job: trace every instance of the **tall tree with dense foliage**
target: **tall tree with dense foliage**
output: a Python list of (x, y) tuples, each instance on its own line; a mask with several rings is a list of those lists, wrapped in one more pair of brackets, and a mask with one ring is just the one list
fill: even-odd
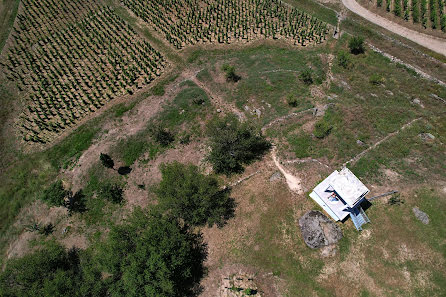
[(215, 177), (203, 175), (199, 172), (198, 167), (190, 164), (186, 165), (176, 162), (168, 164), (161, 165), (162, 180), (156, 190), (159, 199), (160, 207), (165, 210), (169, 210), (172, 215), (185, 221), (185, 223), (196, 226), (200, 226), (207, 225), (211, 226), (215, 224), (222, 226), (228, 218), (233, 216), (235, 206), (234, 201), (229, 195), (230, 193), (228, 189), (223, 189), (219, 186), (218, 181)]
[(243, 165), (248, 164), (255, 160), (260, 158), (263, 154), (271, 148), (271, 144), (255, 129), (247, 123), (240, 123), (235, 116), (230, 115), (220, 119), (216, 119), (209, 124), (208, 129), (208, 134), (210, 141), (211, 151), (207, 158), (213, 166), (215, 173), (223, 173), (227, 175), (234, 173), (239, 173), (243, 171)]
[(109, 276), (106, 280), (109, 284), (108, 291), (108, 296), (149, 296), (153, 297), (168, 296), (188, 296), (197, 285), (203, 273), (203, 268), (202, 264), (206, 255), (205, 248), (200, 235), (191, 233), (186, 227), (179, 224), (177, 219), (162, 215), (158, 212), (152, 211), (148, 213), (140, 209), (136, 209), (126, 223), (112, 227), (107, 240), (103, 245), (99, 254), (99, 258)]
[(22, 258), (9, 260), (4, 271), (0, 275), (0, 296), (46, 296), (50, 297), (55, 296), (80, 296), (105, 296), (106, 291), (103, 283), (101, 279), (101, 273), (92, 262), (89, 253), (73, 249), (67, 250), (63, 247), (55, 243), (51, 242), (43, 248), (31, 254), (26, 255)]

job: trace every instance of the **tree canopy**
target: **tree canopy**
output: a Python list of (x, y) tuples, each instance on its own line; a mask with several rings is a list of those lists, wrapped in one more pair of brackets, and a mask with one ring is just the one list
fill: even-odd
[(216, 224), (221, 227), (228, 218), (232, 217), (235, 205), (233, 199), (229, 197), (230, 192), (226, 189), (221, 189), (216, 178), (211, 176), (207, 176), (199, 172), (198, 167), (190, 164), (186, 165), (176, 162), (168, 164), (161, 165), (162, 180), (156, 190), (159, 199), (160, 207), (169, 211), (175, 217), (183, 219), (185, 223), (196, 226), (202, 226), (206, 224), (210, 226)]
[(105, 289), (104, 285), (101, 281), (101, 273), (91, 263), (89, 253), (81, 253), (76, 249), (67, 250), (63, 247), (53, 242), (49, 242), (44, 248), (21, 258), (8, 261), (5, 269), (0, 275), (0, 296), (46, 296), (50, 297), (55, 296), (105, 296)]
[(208, 127), (208, 135), (210, 139), (210, 144), (211, 150), (208, 159), (213, 166), (215, 173), (223, 173), (227, 175), (234, 173), (239, 173), (243, 171), (243, 165), (248, 164), (261, 157), (264, 153), (270, 149), (271, 145), (260, 133), (247, 123), (240, 123), (236, 117), (231, 115), (223, 118), (212, 121)]
[(137, 208), (126, 223), (112, 227), (107, 240), (100, 251), (99, 258), (107, 272), (111, 274), (109, 281), (110, 285), (108, 291), (111, 296), (151, 296), (155, 297), (166, 296), (186, 296), (190, 294), (203, 274), (203, 268), (202, 263), (206, 255), (205, 248), (200, 235), (193, 234), (184, 226), (180, 225), (176, 219), (153, 211), (148, 213)]

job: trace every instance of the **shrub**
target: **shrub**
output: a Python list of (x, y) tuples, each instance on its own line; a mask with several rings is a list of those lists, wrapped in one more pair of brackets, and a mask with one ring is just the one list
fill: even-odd
[(337, 61), (339, 66), (343, 67), (345, 69), (350, 68), (351, 63), (349, 54), (346, 52), (342, 50), (338, 53)]
[(114, 162), (112, 158), (109, 155), (102, 153), (100, 155), (100, 160), (102, 164), (104, 167), (112, 169), (114, 166)]
[(64, 189), (61, 179), (52, 184), (46, 189), (43, 192), (41, 199), (49, 204), (49, 205), (54, 206), (63, 206), (65, 198), (70, 194), (70, 191)]
[(81, 213), (86, 211), (86, 202), (85, 200), (86, 198), (82, 190), (80, 190), (73, 194), (70, 190), (67, 201), (65, 202), (65, 206), (68, 210), (70, 215), (75, 212), (77, 212)]
[(384, 78), (380, 75), (376, 73), (375, 73), (370, 76), (369, 81), (372, 85), (380, 85), (384, 83)]
[(394, 12), (395, 16), (401, 16), (401, 0), (394, 0)]
[(360, 36), (355, 36), (351, 38), (350, 38), (348, 46), (350, 50), (351, 53), (356, 55), (361, 54), (365, 52), (364, 43), (364, 38)]
[(107, 200), (113, 203), (121, 203), (123, 199), (123, 190), (121, 186), (117, 184), (113, 183), (106, 183), (102, 185), (101, 185), (100, 189), (98, 193), (98, 197), (102, 199)]
[(419, 4), (418, 0), (412, 0), (412, 18), (414, 23), (418, 23), (419, 21), (419, 15), (420, 11), (419, 8)]
[(297, 107), (298, 105), (298, 99), (295, 95), (291, 94), (289, 94), (286, 99), (289, 106), (293, 107)]
[(157, 126), (151, 129), (151, 133), (157, 143), (164, 147), (166, 147), (171, 144), (174, 140), (174, 137), (172, 133), (166, 129), (160, 126)]
[(241, 124), (235, 116), (227, 116), (222, 119), (216, 119), (208, 125), (208, 134), (210, 141), (211, 152), (208, 156), (208, 159), (216, 173), (223, 173), (227, 175), (243, 171), (243, 165), (248, 164), (261, 157), (264, 153), (270, 149), (271, 145), (262, 135), (251, 126), (246, 123)]
[(209, 176), (200, 173), (197, 166), (191, 165), (186, 165), (176, 162), (169, 164), (165, 164), (161, 166), (162, 179), (155, 192), (157, 193), (160, 207), (165, 210), (169, 210), (174, 217), (181, 218), (187, 224), (195, 226), (211, 225), (223, 226), (227, 219), (233, 216), (235, 204), (233, 199), (229, 197), (229, 191), (220, 187), (216, 178)]
[(222, 69), (225, 73), (225, 77), (227, 81), (237, 82), (238, 81), (242, 78), (241, 77), (235, 73), (235, 67), (227, 64), (224, 64), (222, 67)]
[(317, 138), (321, 139), (329, 135), (333, 127), (333, 126), (329, 124), (327, 120), (323, 119), (320, 119), (315, 125), (314, 134)]
[(305, 84), (310, 85), (313, 83), (312, 72), (312, 70), (310, 69), (304, 69), (299, 75), (300, 80), (304, 82)]

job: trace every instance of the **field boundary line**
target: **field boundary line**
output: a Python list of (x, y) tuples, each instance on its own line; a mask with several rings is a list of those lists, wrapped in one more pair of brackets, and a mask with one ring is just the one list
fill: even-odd
[(398, 134), (405, 129), (410, 126), (414, 123), (422, 119), (421, 117), (412, 120), (409, 122), (403, 125), (401, 128), (396, 131), (389, 134), (368, 148), (361, 152), (357, 155), (343, 164), (342, 167), (346, 167), (346, 165), (355, 163), (360, 159), (366, 154), (390, 138)]

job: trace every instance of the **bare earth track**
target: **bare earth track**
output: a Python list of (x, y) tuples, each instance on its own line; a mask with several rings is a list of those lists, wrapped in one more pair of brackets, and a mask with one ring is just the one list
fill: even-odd
[(388, 30), (412, 41), (433, 51), (446, 56), (446, 40), (411, 30), (393, 22), (386, 19), (376, 14), (369, 11), (363, 7), (354, 0), (342, 0), (343, 5), (351, 11), (366, 19), (371, 22)]

